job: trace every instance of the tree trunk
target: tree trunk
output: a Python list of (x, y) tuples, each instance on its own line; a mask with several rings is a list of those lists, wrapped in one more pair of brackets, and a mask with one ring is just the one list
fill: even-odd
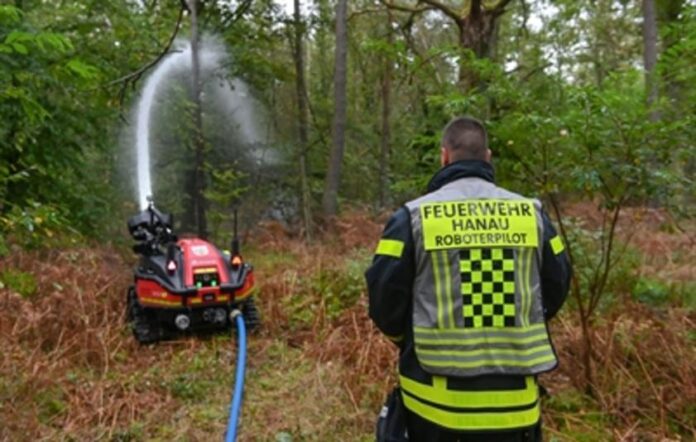
[(345, 143), (345, 137), (347, 102), (346, 92), (347, 80), (347, 0), (338, 0), (336, 7), (336, 39), (334, 85), (334, 104), (333, 133), (333, 142), (322, 202), (324, 215), (327, 217), (336, 216), (338, 208), (338, 189), (340, 181), (341, 169)]
[[(393, 69), (393, 61), (387, 53), (384, 57), (384, 67), (381, 85), (381, 99), (382, 103), (381, 126), (381, 139), (379, 169), (379, 187), (378, 192), (380, 209), (386, 207), (388, 203), (389, 179), (389, 168), (391, 144), (390, 118), (391, 112), (391, 96)], [(388, 12), (387, 23), (387, 40), (389, 47), (393, 46), (392, 19), (391, 14)]]
[(311, 241), (311, 204), (308, 180), (307, 152), (308, 148), (308, 118), (307, 91), (305, 77), (304, 54), (303, 43), (304, 35), (303, 24), (301, 20), (301, 0), (294, 0), (294, 24), (295, 30), (294, 53), (296, 76), (296, 89), (298, 112), (299, 154), (300, 192), (301, 198), (300, 198), (302, 217), (306, 238)]
[(647, 102), (650, 109), (650, 119), (652, 122), (659, 120), (659, 113), (653, 107), (656, 103), (658, 96), (658, 86), (655, 68), (657, 61), (657, 22), (655, 4), (655, 0), (642, 0), (643, 22), (642, 28), (643, 34), (643, 53), (645, 77), (645, 83)]
[(589, 318), (581, 315), (581, 325), (583, 345), (582, 355), (584, 370), (583, 368), (584, 380), (584, 393), (595, 398), (595, 390), (593, 378), (592, 356), (593, 352), (591, 329), (589, 322)]
[[(310, 57), (313, 52), (319, 53), (319, 62), (314, 65), (318, 67), (314, 69), (318, 70), (318, 91), (328, 91), (331, 86), (330, 66), (326, 63), (322, 63), (322, 54), (328, 54), (330, 47), (329, 35), (330, 33), (330, 23), (332, 19), (331, 12), (331, 8), (327, 0), (315, 0), (318, 11), (318, 25), (316, 29), (315, 47), (315, 51), (310, 51), (308, 55)], [(311, 63), (312, 58), (308, 59), (308, 68), (312, 68)]]
[[(411, 12), (411, 17), (418, 13), (431, 9), (438, 10), (451, 19), (459, 31), (459, 44), (462, 50), (470, 50), (476, 59), (491, 58), (495, 49), (496, 39), (496, 28), (498, 20), (504, 14), (506, 6), (513, 0), (498, 0), (494, 2), (479, 0), (473, 0), (456, 3), (465, 4), (464, 8), (451, 6), (451, 2), (428, 0), (422, 0), (417, 3), (427, 4), (427, 8), (418, 9), (402, 6), (382, 0), (387, 8), (404, 12)], [(469, 67), (468, 59), (463, 53), (459, 68), (459, 83), (465, 93), (479, 85), (480, 81), (476, 72)]]
[(199, 0), (188, 0), (189, 8), (191, 12), (191, 43), (192, 65), (192, 84), (194, 131), (193, 142), (195, 154), (194, 199), (194, 203), (196, 218), (196, 225), (197, 235), (202, 238), (207, 238), (207, 230), (206, 205), (204, 193), (206, 185), (205, 162), (205, 142), (203, 134), (202, 113), (201, 97), (202, 87), (200, 77), (198, 17)]
[[(469, 14), (462, 18), (455, 21), (459, 32), (459, 43), (462, 49), (470, 50), (477, 59), (488, 59), (492, 58), (495, 48), (496, 24), (499, 14), (497, 9), (488, 10), (484, 8), (481, 1), (473, 1), (471, 7)], [(460, 85), (464, 91), (468, 91), (479, 85), (480, 81), (478, 75), (467, 66), (468, 62), (467, 58), (463, 57), (460, 66), (459, 77)]]

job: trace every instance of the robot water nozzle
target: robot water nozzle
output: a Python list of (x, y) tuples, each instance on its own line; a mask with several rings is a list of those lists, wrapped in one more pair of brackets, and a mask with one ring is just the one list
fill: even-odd
[(128, 221), (128, 228), (131, 235), (139, 244), (136, 244), (140, 253), (147, 251), (150, 253), (156, 253), (159, 246), (165, 246), (170, 243), (177, 241), (177, 237), (172, 232), (173, 222), (173, 218), (171, 214), (162, 212), (155, 208), (152, 197), (148, 197), (149, 204), (148, 208), (133, 216)]

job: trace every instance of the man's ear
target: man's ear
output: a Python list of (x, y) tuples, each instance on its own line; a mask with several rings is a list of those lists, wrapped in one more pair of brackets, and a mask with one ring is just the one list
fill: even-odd
[(449, 152), (445, 147), (441, 147), (441, 166), (444, 167), (448, 165), (450, 163)]
[(486, 161), (490, 163), (491, 163), (492, 159), (492, 151), (489, 149), (487, 149), (486, 152)]

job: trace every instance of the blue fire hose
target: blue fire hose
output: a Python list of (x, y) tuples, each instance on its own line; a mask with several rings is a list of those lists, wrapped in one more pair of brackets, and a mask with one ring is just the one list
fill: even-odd
[(230, 318), (234, 318), (236, 322), (238, 334), (238, 349), (235, 382), (232, 400), (225, 442), (235, 442), (237, 435), (237, 427), (241, 410), (244, 382), (246, 358), (246, 331), (243, 316), (239, 310), (235, 310), (230, 313)]

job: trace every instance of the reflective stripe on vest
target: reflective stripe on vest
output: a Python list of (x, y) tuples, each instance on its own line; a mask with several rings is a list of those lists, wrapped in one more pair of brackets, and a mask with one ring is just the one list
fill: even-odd
[(534, 324), (528, 327), (492, 328), (484, 328), (471, 330), (459, 329), (431, 329), (418, 327), (414, 328), (415, 350), (420, 363), (428, 371), (438, 371), (437, 368), (458, 368), (462, 369), (485, 368), (487, 373), (522, 373), (534, 370), (548, 370), (556, 365), (555, 355), (549, 343), (545, 324)]
[(555, 368), (557, 361), (547, 333), (541, 297), (540, 265), (543, 233), (543, 223), (538, 202), (515, 195), (490, 183), (475, 179), (461, 179), (407, 204), (411, 216), (417, 272), (414, 284), (413, 315), (415, 350), (420, 365), (430, 374), (448, 376), (477, 376), (487, 374), (533, 375)]
[(529, 375), (525, 380), (525, 388), (518, 390), (490, 391), (469, 391), (447, 390), (445, 377), (433, 376), (433, 385), (424, 384), (401, 375), (400, 382), (403, 393), (404, 406), (424, 418), (451, 429), (467, 431), (501, 429), (510, 429), (528, 427), (537, 423), (540, 417), (538, 401), (538, 388), (533, 378)]
[(437, 301), (437, 321), (444, 327), (450, 328), (455, 326), (453, 302), (451, 286), (451, 276), (450, 272), (451, 266), (448, 254), (444, 251), (435, 251), (432, 255), (433, 271), (435, 278), (435, 294)]
[(559, 236), (555, 236), (550, 240), (550, 244), (552, 248), (553, 254), (557, 255), (564, 251), (565, 247), (563, 242), (561, 238)]
[(404, 247), (404, 242), (399, 240), (387, 239), (381, 239), (375, 252), (376, 255), (382, 255), (389, 256), (395, 258), (400, 258), (402, 255)]

